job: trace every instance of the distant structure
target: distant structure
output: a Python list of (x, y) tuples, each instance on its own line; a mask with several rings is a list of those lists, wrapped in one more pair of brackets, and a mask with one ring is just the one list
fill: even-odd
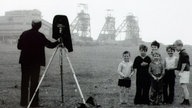
[(81, 41), (92, 40), (91, 35), (90, 17), (89, 13), (88, 12), (88, 5), (86, 4), (78, 4), (78, 10), (81, 12), (78, 12), (77, 16), (72, 22), (70, 25), (71, 29), (71, 32), (73, 40), (77, 41)]
[[(102, 29), (103, 30), (101, 30), (97, 40), (101, 42), (104, 42), (115, 41), (118, 36), (120, 36), (120, 34), (125, 33), (125, 37), (124, 41), (126, 42), (130, 42), (136, 44), (138, 44), (141, 40), (139, 36), (139, 31), (138, 20), (137, 22), (136, 17), (131, 14), (129, 14), (117, 28), (116, 30), (115, 27), (115, 18), (109, 14), (107, 14), (106, 20), (104, 25)], [(111, 10), (108, 10), (108, 12), (111, 12)]]
[(115, 35), (116, 30), (115, 27), (115, 17), (112, 16), (112, 14), (113, 10), (109, 9), (107, 9), (107, 16), (105, 18), (105, 22), (103, 26), (101, 31), (100, 32), (97, 40), (101, 42), (110, 41), (114, 41), (116, 36)]
[(125, 32), (125, 41), (130, 41), (134, 43), (138, 43), (140, 40), (139, 35), (139, 31), (138, 20), (137, 22), (136, 17), (131, 14), (130, 13), (127, 17), (126, 15), (126, 18), (119, 26), (116, 31), (116, 35), (117, 37), (120, 33)]
[(42, 26), (40, 30), (42, 32), (49, 38), (50, 38), (52, 33), (51, 34), (52, 28), (52, 24), (42, 19), (42, 16), (40, 11), (35, 9), (33, 10), (23, 10), (7, 11), (4, 16), (0, 16), (0, 41), (7, 41), (16, 42), (19, 37), (23, 31), (24, 31), (31, 28), (31, 25), (32, 19), (41, 19), (42, 21)]
[[(16, 42), (19, 37), (23, 31), (24, 31), (31, 28), (31, 23), (32, 19), (41, 19), (42, 21), (42, 26), (40, 30), (43, 33), (48, 37), (46, 38), (52, 38), (52, 24), (42, 19), (42, 16), (40, 11), (35, 9), (33, 10), (23, 10), (7, 11), (4, 16), (0, 16), (0, 42)], [(121, 37), (123, 33), (125, 39), (123, 39), (124, 44), (125, 43), (131, 44), (137, 44), (141, 42), (141, 38), (139, 36), (139, 29), (138, 22), (135, 16), (131, 14), (129, 14), (117, 28), (117, 30), (115, 26), (116, 26), (115, 17), (112, 15), (113, 11), (112, 9), (107, 9), (107, 13), (105, 18), (105, 22), (99, 34), (97, 41), (103, 43), (108, 42), (106, 43), (114, 42), (116, 43), (117, 38)], [(93, 40), (91, 36), (90, 16), (88, 12), (88, 8), (87, 4), (78, 4), (78, 11), (79, 11), (76, 18), (74, 19), (70, 25), (71, 35), (72, 33), (72, 38), (74, 42), (83, 42), (87, 41), (88, 42), (92, 42)]]

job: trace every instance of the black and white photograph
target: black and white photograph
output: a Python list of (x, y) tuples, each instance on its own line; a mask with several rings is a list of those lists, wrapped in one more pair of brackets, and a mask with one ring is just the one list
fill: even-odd
[(192, 103), (192, 29), (192, 0), (0, 0), (0, 108), (192, 108)]

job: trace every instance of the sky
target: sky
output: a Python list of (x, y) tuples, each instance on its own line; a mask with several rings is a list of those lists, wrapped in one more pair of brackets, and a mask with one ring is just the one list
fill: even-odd
[(69, 23), (73, 21), (77, 15), (78, 11), (78, 4), (83, 3), (88, 5), (88, 13), (90, 14), (91, 22), (91, 34), (93, 39), (97, 39), (99, 33), (103, 26), (105, 21), (106, 11), (108, 9), (113, 9), (112, 15), (116, 18), (116, 29), (129, 13), (131, 13), (137, 17), (138, 22), (140, 29), (140, 36), (143, 41), (152, 42), (150, 41), (156, 40), (162, 43), (167, 44), (172, 44), (175, 40), (180, 39), (185, 43), (183, 44), (188, 44), (192, 45), (192, 0), (0, 0), (0, 16), (3, 16), (6, 11), (19, 10), (27, 10), (38, 9), (42, 14), (42, 18), (46, 20), (51, 23), (52, 23), (54, 16), (58, 14), (63, 15), (67, 15), (69, 19)]

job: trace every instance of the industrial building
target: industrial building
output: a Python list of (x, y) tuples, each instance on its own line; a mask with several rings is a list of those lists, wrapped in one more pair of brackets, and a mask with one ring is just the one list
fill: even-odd
[(41, 19), (42, 23), (42, 26), (40, 30), (43, 33), (49, 38), (50, 38), (52, 33), (51, 34), (52, 24), (42, 19), (42, 16), (40, 11), (35, 9), (33, 10), (23, 10), (9, 11), (5, 12), (5, 14), (4, 16), (0, 16), (0, 41), (3, 42), (8, 41), (12, 42), (16, 42), (19, 37), (23, 31), (24, 31), (31, 28), (31, 25), (32, 19)]

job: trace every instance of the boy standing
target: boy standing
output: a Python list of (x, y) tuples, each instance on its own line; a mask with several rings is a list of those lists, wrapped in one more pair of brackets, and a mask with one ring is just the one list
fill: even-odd
[(168, 56), (169, 57), (166, 57), (164, 62), (165, 70), (165, 74), (163, 80), (164, 83), (163, 90), (164, 103), (167, 104), (172, 104), (174, 100), (174, 94), (175, 78), (175, 70), (177, 65), (178, 59), (176, 56), (174, 56), (175, 49), (174, 49), (173, 45), (169, 45), (166, 49)]
[(123, 51), (123, 61), (119, 63), (121, 64), (118, 65), (118, 69), (117, 71), (120, 77), (118, 81), (118, 85), (120, 88), (120, 93), (119, 91), (120, 99), (120, 104), (127, 104), (128, 102), (128, 95), (129, 89), (131, 85), (131, 81), (130, 76), (131, 78), (132, 68), (133, 64), (131, 60), (130, 62), (130, 53), (129, 51), (125, 51), (124, 53)]
[(164, 70), (163, 63), (161, 61), (161, 55), (159, 53), (155, 52), (154, 54), (153, 52), (153, 59), (149, 66), (149, 73), (151, 76), (152, 77), (151, 82), (151, 90), (152, 94), (151, 92), (152, 95), (150, 97), (151, 103), (154, 105), (159, 105), (162, 101), (163, 86), (162, 79), (164, 75)]
[(136, 73), (136, 93), (135, 97), (134, 102), (135, 105), (140, 104), (145, 104), (149, 105), (149, 97), (150, 81), (150, 76), (148, 72), (149, 65), (151, 61), (150, 57), (149, 56), (148, 57), (146, 53), (148, 49), (147, 46), (143, 45), (140, 45), (139, 47), (140, 55), (136, 57), (133, 64), (133, 68)]
[(188, 82), (189, 84), (190, 70), (190, 65), (189, 56), (187, 52), (186, 52), (184, 48), (183, 50), (183, 44), (181, 40), (176, 40), (174, 44), (176, 48), (176, 49), (179, 53), (179, 58), (177, 68), (178, 72), (179, 70), (180, 81), (179, 79), (182, 88), (183, 90), (184, 95), (184, 99), (182, 103), (180, 104), (183, 105), (190, 105), (189, 98), (189, 92), (187, 86)]

